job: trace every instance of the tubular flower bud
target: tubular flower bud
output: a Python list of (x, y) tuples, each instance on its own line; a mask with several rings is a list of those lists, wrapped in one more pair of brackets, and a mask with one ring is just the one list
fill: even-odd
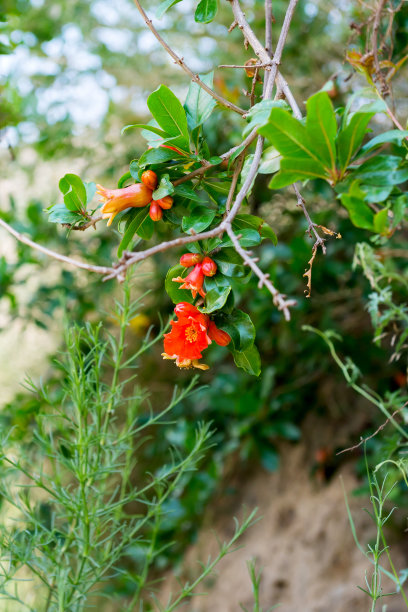
[(197, 253), (187, 253), (183, 255), (182, 255), (180, 259), (180, 264), (185, 267), (191, 267), (197, 264), (202, 262), (203, 258), (203, 256)]
[(208, 327), (208, 335), (210, 339), (215, 341), (218, 345), (222, 346), (226, 346), (230, 343), (231, 339), (228, 333), (218, 328), (213, 321), (210, 321)]
[(179, 319), (171, 322), (172, 328), (170, 332), (164, 335), (164, 352), (161, 356), (165, 359), (174, 359), (179, 368), (189, 368), (208, 369), (207, 364), (201, 364), (197, 361), (202, 357), (202, 351), (209, 346), (211, 340), (207, 334), (207, 329), (209, 321), (208, 317), (199, 312), (197, 308), (190, 304), (184, 302), (179, 304), (175, 308), (175, 312)]
[(158, 181), (157, 174), (153, 171), (151, 170), (147, 170), (142, 173), (141, 178), (141, 182), (146, 185), (149, 189), (154, 190), (156, 189)]
[(102, 218), (109, 218), (107, 225), (110, 226), (114, 218), (118, 213), (128, 208), (135, 207), (143, 207), (150, 203), (152, 198), (152, 190), (142, 183), (138, 183), (125, 188), (109, 190), (100, 185), (97, 185), (97, 192), (100, 196), (101, 201), (105, 204), (101, 207)]
[(158, 205), (155, 201), (151, 201), (150, 209), (149, 214), (151, 219), (156, 222), (162, 219), (163, 213), (162, 209)]
[(165, 196), (165, 197), (158, 200), (154, 200), (163, 210), (167, 210), (171, 208), (173, 205), (173, 198), (170, 196)]
[(191, 290), (193, 298), (197, 297), (197, 293), (204, 298), (206, 294), (203, 289), (204, 275), (202, 269), (202, 265), (199, 263), (194, 266), (192, 271), (184, 278), (180, 276), (176, 278), (172, 278), (173, 282), (178, 282), (182, 283), (180, 288), (183, 289)]
[(202, 270), (204, 275), (210, 277), (214, 276), (216, 274), (217, 270), (217, 264), (208, 256), (203, 259), (202, 264)]

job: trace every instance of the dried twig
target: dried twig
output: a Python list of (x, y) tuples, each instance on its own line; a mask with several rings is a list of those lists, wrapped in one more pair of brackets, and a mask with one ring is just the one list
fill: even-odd
[(301, 208), (308, 223), (308, 231), (310, 236), (314, 234), (316, 241), (313, 248), (316, 249), (320, 246), (324, 255), (326, 252), (325, 239), (320, 237), (316, 229), (316, 226), (311, 219), (306, 207), (304, 198), (301, 195), (296, 183), (293, 186), (295, 193), (297, 197), (297, 205)]
[(351, 447), (342, 450), (336, 453), (336, 456), (344, 453), (352, 451), (358, 448), (363, 444), (374, 437), (387, 426), (389, 422), (407, 406), (408, 402), (406, 402), (402, 407), (394, 411), (390, 417), (386, 419), (386, 421), (372, 434), (366, 438), (361, 439), (359, 443)]
[(178, 56), (168, 44), (164, 40), (153, 25), (152, 20), (149, 19), (143, 8), (138, 0), (134, 0), (134, 2), (149, 29), (171, 57), (174, 59), (175, 63), (179, 65), (190, 77), (197, 84), (208, 93), (222, 105), (231, 110), (241, 115), (245, 114), (245, 111), (227, 100), (210, 88), (200, 79), (198, 75), (193, 72), (184, 61), (184, 59)]

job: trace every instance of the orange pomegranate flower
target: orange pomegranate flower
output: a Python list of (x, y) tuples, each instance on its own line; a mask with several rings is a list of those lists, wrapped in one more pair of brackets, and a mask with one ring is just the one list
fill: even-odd
[(186, 267), (194, 266), (193, 270), (184, 278), (180, 276), (172, 279), (175, 282), (183, 283), (180, 288), (191, 290), (194, 299), (198, 293), (203, 299), (206, 295), (203, 289), (204, 276), (215, 276), (217, 269), (217, 264), (208, 256), (204, 257), (200, 254), (188, 253), (181, 256), (180, 260), (180, 264)]
[(197, 263), (194, 267), (192, 271), (184, 278), (180, 276), (172, 279), (174, 283), (175, 282), (183, 283), (180, 287), (180, 289), (184, 289), (191, 290), (193, 298), (197, 297), (197, 293), (204, 298), (206, 294), (203, 288), (204, 276), (201, 263)]
[(137, 183), (124, 188), (109, 190), (100, 185), (97, 185), (97, 193), (101, 196), (101, 200), (104, 204), (101, 209), (102, 217), (109, 219), (107, 225), (110, 226), (114, 218), (118, 213), (128, 208), (135, 207), (143, 207), (150, 203), (152, 199), (152, 190), (142, 183)]
[(171, 322), (172, 328), (170, 332), (164, 335), (164, 348), (165, 352), (161, 354), (164, 359), (174, 359), (179, 368), (189, 368), (193, 367), (204, 370), (208, 369), (208, 365), (200, 363), (199, 360), (202, 356), (202, 351), (207, 348), (213, 339), (218, 344), (225, 347), (231, 339), (227, 333), (217, 328), (214, 322), (212, 322), (208, 316), (203, 314), (194, 305), (184, 302), (176, 305), (174, 311), (179, 319)]

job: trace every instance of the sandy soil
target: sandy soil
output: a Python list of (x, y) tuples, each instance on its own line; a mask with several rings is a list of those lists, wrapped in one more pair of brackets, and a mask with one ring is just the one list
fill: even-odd
[[(195, 597), (183, 608), (191, 612), (238, 612), (241, 604), (253, 612), (253, 598), (246, 563), (249, 558), (255, 558), (258, 566), (263, 568), (260, 592), (260, 602), (264, 612), (278, 603), (281, 612), (368, 612), (372, 607), (368, 597), (358, 589), (357, 585), (364, 586), (365, 572), (371, 575), (370, 564), (355, 545), (349, 525), (340, 476), (347, 492), (359, 539), (363, 546), (376, 534), (373, 523), (363, 508), (369, 505), (367, 497), (350, 497), (353, 490), (360, 485), (354, 473), (351, 461), (341, 465), (329, 482), (320, 482), (311, 475), (311, 452), (314, 447), (309, 438), (320, 428), (314, 416), (307, 423), (304, 441), (297, 445), (284, 444), (281, 448), (281, 469), (275, 473), (260, 471), (239, 485), (239, 478), (234, 484), (240, 489), (236, 496), (223, 503), (214, 527), (218, 537), (223, 541), (229, 539), (233, 533), (232, 516), (241, 514), (242, 504), (251, 509), (258, 506), (261, 519), (242, 538), (243, 547), (223, 559), (218, 566), (217, 572), (200, 590), (208, 595), (204, 597)], [(201, 535), (198, 544), (191, 549), (185, 559), (182, 579), (192, 580), (198, 573), (197, 559), (207, 560), (209, 554), (216, 555), (218, 548), (214, 533), (206, 528)], [(407, 548), (408, 540), (405, 532), (399, 541), (391, 543), (393, 561), (400, 570), (408, 565), (403, 553)], [(386, 612), (401, 612), (406, 609), (399, 595), (381, 600), (376, 609), (381, 610), (383, 604), (387, 603)], [(175, 584), (170, 582), (166, 586), (160, 599), (164, 602)], [(383, 580), (385, 593), (393, 590), (390, 580)], [(342, 439), (341, 426), (338, 432), (338, 439)]]

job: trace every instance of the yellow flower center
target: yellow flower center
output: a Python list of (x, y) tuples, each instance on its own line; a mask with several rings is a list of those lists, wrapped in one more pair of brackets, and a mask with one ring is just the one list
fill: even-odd
[(198, 336), (197, 330), (192, 326), (191, 326), (187, 328), (185, 333), (186, 339), (188, 342), (192, 342), (191, 343), (196, 341)]

